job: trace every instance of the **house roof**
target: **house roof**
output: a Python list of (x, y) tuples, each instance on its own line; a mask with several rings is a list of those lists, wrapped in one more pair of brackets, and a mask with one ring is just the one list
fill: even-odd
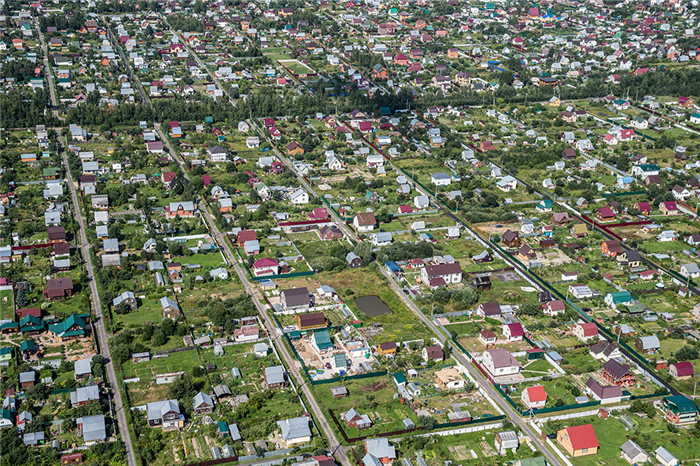
[(356, 214), (358, 226), (364, 226), (375, 225), (376, 221), (375, 214), (372, 212), (361, 212)]
[(291, 440), (311, 436), (311, 432), (309, 428), (309, 420), (304, 416), (294, 418), (278, 421), (277, 424), (280, 428), (281, 432), (281, 437), (285, 440)]
[(599, 447), (599, 443), (592, 425), (590, 424), (584, 424), (586, 425), (574, 426), (566, 428), (571, 444), (574, 450), (579, 450)]
[(675, 367), (678, 376), (694, 376), (694, 370), (693, 366), (691, 362), (686, 361), (684, 362), (679, 362), (671, 365)]
[(531, 402), (545, 401), (547, 397), (547, 393), (542, 385), (531, 387), (527, 388), (528, 397)]
[(654, 336), (644, 336), (646, 337), (641, 337), (637, 340), (641, 343), (643, 349), (649, 349), (660, 348), (660, 343), (658, 337)]
[(308, 305), (310, 302), (308, 289), (305, 287), (301, 287), (299, 288), (294, 288), (283, 290), (281, 293), (283, 299), (287, 306), (297, 306)]
[(629, 372), (630, 366), (626, 364), (624, 365), (621, 364), (614, 359), (611, 359), (605, 363), (602, 367), (602, 369), (610, 374), (615, 380), (619, 380), (623, 377)]
[(626, 454), (628, 458), (633, 459), (637, 457), (638, 455), (643, 454), (647, 455), (647, 453), (637, 444), (631, 440), (627, 440), (620, 448)]
[(518, 366), (522, 365), (504, 348), (496, 348), (485, 351), (484, 353), (489, 355), (493, 361), (494, 368)]

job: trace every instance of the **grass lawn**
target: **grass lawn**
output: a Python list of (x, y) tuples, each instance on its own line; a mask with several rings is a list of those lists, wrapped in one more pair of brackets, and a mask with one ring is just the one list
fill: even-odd
[[(336, 384), (317, 385), (312, 387), (316, 399), (322, 407), (326, 409), (331, 408), (343, 427), (344, 431), (348, 437), (354, 437), (362, 435), (369, 435), (387, 431), (400, 430), (404, 428), (403, 419), (409, 418), (416, 422), (417, 418), (406, 405), (402, 405), (398, 399), (393, 399), (396, 392), (394, 385), (386, 375), (358, 380), (347, 380), (337, 384), (347, 387), (349, 397), (341, 399), (333, 399), (329, 389)], [(355, 428), (350, 428), (345, 425), (340, 416), (352, 407), (362, 414), (368, 414), (373, 424), (371, 428), (359, 431)], [(331, 421), (331, 426), (335, 424)]]
[(125, 379), (139, 377), (143, 380), (149, 380), (155, 377), (156, 374), (181, 371), (190, 371), (192, 367), (202, 365), (197, 352), (193, 350), (170, 354), (167, 358), (153, 359), (147, 362), (134, 363), (130, 360), (123, 363), (121, 367)]
[(557, 421), (544, 426), (545, 433), (554, 433), (559, 428), (573, 425), (592, 424), (599, 442), (600, 447), (597, 454), (578, 458), (569, 458), (575, 466), (625, 465), (629, 465), (626, 461), (620, 458), (620, 447), (627, 439), (627, 435), (648, 452), (653, 454), (654, 450), (662, 445), (681, 461), (696, 460), (700, 454), (700, 440), (684, 433), (672, 433), (667, 430), (665, 421), (658, 410), (654, 419), (643, 419), (633, 414), (626, 413), (639, 427), (628, 432), (617, 418), (600, 419), (596, 416), (585, 418), (580, 418), (573, 421)]
[(12, 290), (2, 290), (0, 293), (0, 313), (3, 319), (10, 319), (14, 320), (14, 299)]
[[(324, 272), (319, 275), (319, 281), (324, 284), (332, 286), (338, 292), (345, 303), (365, 325), (374, 322), (380, 322), (383, 326), (384, 331), (380, 333), (369, 343), (374, 344), (389, 341), (406, 341), (422, 339), (432, 336), (431, 332), (426, 328), (393, 291), (386, 279), (377, 268), (377, 263), (373, 262), (370, 266), (357, 269), (346, 269), (339, 273), (328, 273)], [(367, 295), (377, 295), (392, 310), (392, 314), (387, 314), (376, 317), (369, 317), (359, 310), (354, 302), (354, 298)]]

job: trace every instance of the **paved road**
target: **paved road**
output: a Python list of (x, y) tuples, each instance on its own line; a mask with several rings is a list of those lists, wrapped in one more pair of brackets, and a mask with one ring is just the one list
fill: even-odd
[(107, 33), (113, 48), (119, 55), (125, 67), (126, 71), (130, 76), (132, 85), (136, 88), (140, 95), (144, 104), (152, 109), (151, 103), (145, 94), (139, 80), (137, 80), (120, 45), (116, 40), (107, 21), (106, 20), (104, 15), (100, 16), (104, 25), (105, 24)]
[[(67, 180), (70, 188), (75, 218), (78, 222), (80, 227), (80, 244), (86, 267), (95, 309), (95, 325), (99, 346), (100, 354), (107, 359), (106, 369), (112, 393), (120, 433), (126, 448), (128, 466), (138, 466), (128, 429), (127, 419), (125, 414), (118, 382), (108, 346), (108, 337), (102, 315), (101, 304), (90, 255), (90, 250), (86, 234), (85, 223), (80, 208), (74, 182), (71, 175), (66, 151), (62, 150), (63, 162), (66, 168)], [(59, 140), (63, 144), (59, 129)]]
[(389, 281), (394, 290), (414, 313), (418, 317), (429, 327), (444, 344), (449, 345), (455, 358), (469, 371), (471, 375), (513, 422), (519, 426), (530, 438), (535, 446), (541, 451), (551, 465), (556, 466), (563, 466), (558, 457), (543, 444), (538, 434), (519, 414), (515, 412), (496, 390), (471, 363), (470, 359), (456, 347), (452, 345), (441, 330), (429, 319), (423, 314), (412, 300), (408, 298), (391, 274), (384, 267), (379, 266), (380, 270)]
[[(306, 394), (306, 401), (310, 406), (321, 429), (329, 441), (331, 451), (344, 466), (351, 466), (346, 453), (345, 448), (341, 446), (323, 411), (316, 401), (313, 394), (301, 375), (298, 368), (296, 359), (291, 356), (283, 342), (278, 340), (282, 337), (280, 330), (269, 316), (248, 279), (247, 275), (238, 262), (230, 247), (228, 235), (220, 233), (213, 216), (204, 202), (198, 201), (198, 207), (204, 219), (209, 226), (212, 236), (216, 237), (222, 247), (227, 259), (233, 266), (247, 293), (252, 299), (270, 334), (272, 340), (277, 342), (277, 348), (297, 381), (297, 386)], [(173, 149), (168, 138), (164, 137), (159, 124), (155, 123), (156, 130), (179, 165), (186, 180), (190, 180), (189, 176), (183, 162)]]
[(55, 110), (52, 110), (55, 116), (61, 120), (64, 120), (58, 114), (54, 83), (53, 76), (49, 62), (47, 49), (43, 34), (39, 26), (38, 17), (34, 18), (36, 28), (38, 32), (39, 37), (43, 53), (43, 58), (45, 70), (46, 75), (49, 88), (51, 101), (52, 105)]
[[(294, 173), (301, 184), (312, 197), (321, 198), (312, 188), (305, 178), (298, 173), (293, 167), (292, 162), (279, 151), (275, 143), (271, 140), (254, 120), (248, 120), (249, 124), (253, 126), (261, 136), (265, 138), (272, 147), (275, 154), (287, 167), (287, 169)], [(360, 241), (358, 237), (354, 233), (336, 213), (333, 209), (327, 209), (333, 220), (349, 238), (356, 242)]]
[(230, 103), (234, 106), (236, 106), (236, 102), (233, 100), (228, 92), (223, 86), (219, 80), (209, 69), (204, 62), (202, 62), (198, 55), (194, 50), (190, 48), (186, 41), (183, 38), (180, 33), (172, 29), (167, 21), (167, 19), (164, 15), (160, 14), (160, 16), (163, 21), (169, 28), (171, 33), (175, 34), (191, 56), (196, 60), (201, 69), (205, 70), (207, 73), (218, 87), (227, 97)]

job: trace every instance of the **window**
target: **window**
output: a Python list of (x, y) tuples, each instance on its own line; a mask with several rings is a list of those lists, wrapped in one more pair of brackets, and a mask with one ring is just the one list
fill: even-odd
[(583, 450), (582, 448), (582, 453), (586, 453), (588, 452), (588, 448), (584, 448)]

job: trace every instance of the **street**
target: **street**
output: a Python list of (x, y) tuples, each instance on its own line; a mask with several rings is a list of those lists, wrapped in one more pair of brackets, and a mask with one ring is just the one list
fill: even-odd
[[(94, 323), (98, 333), (97, 337), (100, 353), (107, 361), (105, 367), (112, 393), (120, 434), (126, 448), (128, 466), (138, 466), (128, 429), (127, 420), (122, 402), (121, 393), (113, 363), (111, 359), (108, 343), (108, 335), (106, 331), (102, 315), (101, 304), (92, 265), (85, 227), (85, 222), (82, 215), (75, 186), (69, 167), (65, 146), (62, 151), (63, 162), (66, 168), (67, 182), (70, 188), (75, 218), (78, 222), (80, 227), (80, 245), (87, 272), (95, 310), (95, 316)], [(59, 140), (63, 143), (59, 129)]]

